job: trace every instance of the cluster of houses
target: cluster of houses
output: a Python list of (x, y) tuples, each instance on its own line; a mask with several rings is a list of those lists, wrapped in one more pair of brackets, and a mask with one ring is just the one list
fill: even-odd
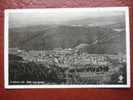
[(86, 65), (86, 64), (93, 65), (108, 65), (109, 63), (109, 59), (121, 62), (126, 62), (126, 58), (125, 55), (120, 54), (116, 55), (102, 54), (89, 54), (85, 52), (80, 51), (80, 53), (77, 51), (79, 51), (76, 47), (76, 49), (67, 48), (67, 49), (56, 48), (52, 50), (31, 50), (25, 51), (27, 50), (21, 50), (17, 48), (10, 48), (9, 50), (9, 54), (11, 54), (16, 55), (21, 57), (26, 61), (40, 62), (45, 63), (47, 62), (52, 63), (71, 65), (73, 64)]

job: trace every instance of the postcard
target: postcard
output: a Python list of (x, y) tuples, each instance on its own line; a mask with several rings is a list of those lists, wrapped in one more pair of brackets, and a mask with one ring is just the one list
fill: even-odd
[(5, 9), (4, 26), (4, 68), (5, 88), (9, 89), (38, 88), (130, 88), (130, 43), (129, 20), (129, 12), (128, 7), (100, 7), (96, 8), (66, 8), (32, 9)]

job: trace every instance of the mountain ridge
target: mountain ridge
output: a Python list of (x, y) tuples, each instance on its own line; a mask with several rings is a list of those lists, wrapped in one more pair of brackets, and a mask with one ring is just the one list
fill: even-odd
[[(108, 38), (114, 36), (114, 37), (120, 34), (120, 37), (116, 37), (116, 39), (113, 39), (102, 43), (98, 43), (88, 48), (88, 52), (91, 53), (116, 53), (121, 52), (125, 53), (125, 31), (119, 32), (117, 32), (110, 28), (104, 27), (96, 27), (98, 26), (91, 27), (87, 26), (89, 27), (80, 26), (82, 27), (76, 26), (75, 27), (68, 25), (50, 25), (44, 26), (42, 25), (41, 27), (36, 26), (32, 27), (29, 31), (29, 28), (19, 28), (16, 32), (16, 29), (10, 29), (9, 40), (9, 47), (14, 48), (16, 47), (21, 49), (25, 49), (32, 50), (32, 49), (37, 50), (48, 50), (56, 48), (73, 48), (80, 44), (81, 43), (85, 43), (90, 44), (97, 40), (99, 41), (104, 38)], [(116, 24), (117, 28), (119, 27)], [(35, 29), (37, 31), (34, 31)], [(32, 30), (33, 28), (34, 30)]]

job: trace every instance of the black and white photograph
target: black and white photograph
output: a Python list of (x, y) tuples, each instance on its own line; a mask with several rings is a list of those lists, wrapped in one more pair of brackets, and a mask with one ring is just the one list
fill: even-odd
[(66, 8), (32, 9), (5, 9), (4, 26), (4, 66), (5, 88), (69, 88), (130, 88), (130, 43), (129, 20), (129, 14), (128, 7), (101, 7), (97, 8)]

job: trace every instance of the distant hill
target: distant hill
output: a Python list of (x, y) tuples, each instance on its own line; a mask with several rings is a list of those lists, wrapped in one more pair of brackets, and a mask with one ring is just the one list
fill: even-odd
[(113, 23), (111, 21), (111, 23), (107, 25), (93, 26), (88, 26), (84, 24), (79, 25), (76, 26), (73, 21), (71, 24), (66, 23), (61, 25), (41, 25), (25, 27), (15, 28), (9, 29), (9, 47), (13, 48), (18, 47), (16, 48), (24, 49), (33, 50), (31, 49), (38, 50), (44, 49), (47, 50), (57, 48), (74, 48), (82, 43), (85, 43), (89, 45), (88, 48), (87, 47), (89, 53), (112, 53), (110, 54), (118, 53), (120, 52), (125, 53), (125, 30), (118, 32), (113, 29), (117, 28), (121, 28), (124, 29), (124, 22), (120, 21), (117, 21)]
[[(120, 27), (121, 26), (121, 28), (124, 24), (121, 23), (125, 23), (125, 19), (124, 21), (125, 17), (123, 16), (116, 16), (102, 17), (99, 16), (99, 17), (88, 18), (76, 20), (72, 20), (65, 23), (67, 25), (76, 25), (91, 26), (97, 26), (101, 27), (106, 26), (116, 27)], [(120, 25), (118, 25), (119, 23)], [(116, 26), (117, 25), (119, 26)]]

